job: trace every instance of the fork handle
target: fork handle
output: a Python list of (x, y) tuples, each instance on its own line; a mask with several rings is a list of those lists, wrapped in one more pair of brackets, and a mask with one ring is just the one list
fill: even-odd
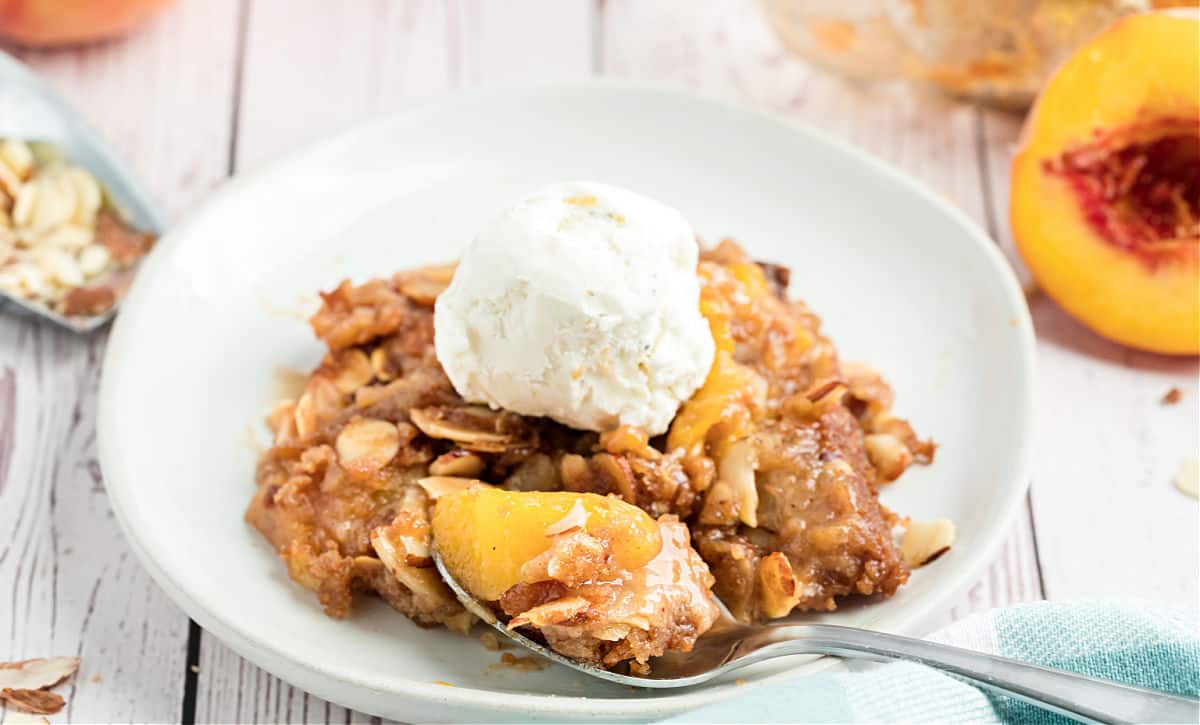
[(757, 661), (766, 650), (771, 657), (783, 654), (785, 649), (797, 653), (817, 653), (879, 661), (902, 660), (920, 663), (985, 689), (1021, 700), (1083, 722), (1112, 723), (1161, 722), (1196, 723), (1200, 714), (1200, 699), (1185, 697), (1049, 668), (1016, 660), (907, 637), (833, 625), (780, 625), (776, 643), (768, 645), (750, 655)]

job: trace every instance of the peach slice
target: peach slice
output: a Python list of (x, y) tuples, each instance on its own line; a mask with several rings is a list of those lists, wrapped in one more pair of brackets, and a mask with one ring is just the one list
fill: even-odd
[[(702, 263), (699, 268), (701, 283), (700, 311), (709, 324), (716, 348), (712, 365), (704, 383), (681, 408), (668, 433), (667, 446), (668, 450), (683, 449), (689, 453), (713, 453), (719, 458), (724, 449), (753, 430), (752, 420), (762, 407), (766, 392), (765, 381), (751, 369), (734, 361), (735, 344), (732, 323), (734, 312), (729, 299), (741, 299), (752, 303), (769, 295), (768, 285), (759, 265), (751, 263), (732, 263), (727, 268), (711, 263)], [(710, 433), (715, 430), (716, 440), (710, 440)], [(716, 450), (704, 451), (706, 446)]]
[(435, 545), (448, 569), (465, 588), (481, 600), (496, 601), (509, 589), (521, 582), (520, 571), (522, 565), (546, 551), (552, 543), (552, 536), (576, 527), (610, 543), (616, 565), (628, 571), (642, 567), (661, 551), (662, 541), (657, 523), (642, 510), (617, 498), (588, 493), (507, 491), (480, 484), (444, 495), (437, 499), (432, 521), (432, 534)]
[(1161, 353), (1194, 354), (1200, 351), (1200, 60), (1200, 10), (1172, 10), (1125, 17), (1077, 50), (1047, 83), (1027, 121), (1012, 166), (1010, 220), (1018, 248), (1041, 287), (1067, 311), (1100, 334), (1124, 344)]

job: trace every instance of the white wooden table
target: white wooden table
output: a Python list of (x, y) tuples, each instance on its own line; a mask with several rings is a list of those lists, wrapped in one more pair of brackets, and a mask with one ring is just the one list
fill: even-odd
[[(465, 87), (519, 83), (600, 73), (670, 83), (763, 108), (835, 134), (903, 168), (953, 200), (1010, 249), (1006, 220), (1007, 164), (1020, 119), (927, 96), (850, 86), (787, 57), (778, 47), (751, 0), (355, 0), (186, 0), (122, 41), (60, 52), (12, 51), (60, 89), (115, 144), (174, 218), (200, 202), (222, 180), (288, 148), (366, 118)], [(137, 564), (112, 518), (96, 459), (96, 390), (106, 335), (81, 338), (28, 321), (3, 316), (0, 320), (0, 661), (58, 654), (81, 655), (82, 668), (56, 721), (347, 722), (371, 719), (298, 691), (243, 660), (187, 620)], [(1081, 327), (1042, 295), (1030, 299), (1039, 339), (1040, 415), (1031, 494), (999, 556), (973, 587), (944, 613), (945, 622), (983, 609), (1043, 598), (1128, 597), (1196, 604), (1198, 570), (1197, 503), (1174, 490), (1170, 482), (1182, 460), (1197, 453), (1197, 361), (1141, 354), (1104, 341)], [(1159, 399), (1173, 386), (1184, 393), (1180, 404), (1165, 407)]]

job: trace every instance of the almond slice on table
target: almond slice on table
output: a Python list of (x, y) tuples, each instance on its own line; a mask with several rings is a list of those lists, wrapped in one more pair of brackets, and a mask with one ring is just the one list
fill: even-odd
[(13, 712), (18, 711), (37, 714), (51, 714), (59, 712), (65, 704), (65, 700), (59, 695), (44, 689), (59, 684), (73, 675), (79, 667), (79, 659), (74, 657), (55, 657), (25, 660), (9, 663), (0, 663), (0, 701), (5, 703), (10, 711), (4, 722), (13, 722)]
[(1185, 460), (1182, 464), (1174, 480), (1175, 487), (1181, 492), (1194, 498), (1198, 498), (1198, 490), (1200, 490), (1198, 483), (1200, 467), (1200, 462), (1195, 458)]
[(28, 713), (39, 714), (54, 714), (62, 710), (65, 704), (64, 698), (56, 693), (47, 690), (37, 689), (8, 689), (0, 689), (0, 700), (4, 701), (8, 706)]
[(8, 663), (0, 663), (0, 690), (8, 690), (42, 689), (55, 686), (73, 675), (78, 668), (80, 660), (75, 657), (52, 657), (26, 660)]
[(49, 725), (49, 720), (43, 716), (30, 714), (13, 707), (9, 708), (3, 720), (3, 725)]

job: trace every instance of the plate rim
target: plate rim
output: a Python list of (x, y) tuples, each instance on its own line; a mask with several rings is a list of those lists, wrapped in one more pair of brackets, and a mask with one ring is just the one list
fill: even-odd
[[(589, 78), (545, 83), (508, 85), (460, 91), (416, 102), (401, 110), (381, 115), (276, 154), (225, 181), (162, 236), (155, 252), (173, 247), (212, 208), (217, 208), (246, 187), (357, 135), (405, 119), (496, 102), (511, 102), (514, 95), (538, 96), (577, 93), (655, 95), (704, 111), (738, 115), (755, 124), (769, 124), (845, 155), (875, 174), (901, 185), (956, 223), (983, 257), (1002, 288), (1004, 301), (1015, 318), (1019, 353), (1019, 422), (1013, 472), (1002, 478), (1008, 486), (996, 513), (997, 525), (975, 548), (962, 554), (968, 561), (937, 593), (916, 602), (890, 624), (891, 631), (911, 631), (951, 597), (964, 590), (996, 556), (1029, 486), (1035, 419), (1036, 344), (1032, 320), (1023, 291), (1008, 260), (988, 233), (962, 210), (905, 171), (806, 123), (788, 119), (762, 109), (706, 94), (659, 83), (610, 78)], [(406, 696), (439, 705), (467, 710), (485, 708), (497, 714), (591, 718), (622, 717), (680, 712), (733, 696), (733, 688), (700, 687), (654, 697), (616, 698), (537, 694), (463, 687), (444, 687), (408, 678), (387, 684), (351, 677), (311, 662), (300, 662), (254, 634), (207, 609), (157, 563), (150, 548), (132, 525), (119, 480), (124, 469), (110, 431), (115, 430), (116, 369), (135, 348), (126, 315), (118, 315), (106, 348), (99, 389), (97, 421), (98, 455), (110, 506), (128, 543), (153, 580), (188, 616), (252, 663), (319, 696), (358, 709), (368, 709), (330, 691), (321, 679), (391, 697)], [(760, 684), (806, 676), (835, 662), (828, 657), (759, 679)], [(139, 278), (152, 276), (165, 261), (165, 254), (153, 253), (145, 261)], [(125, 299), (125, 308), (135, 308), (146, 285), (135, 282)]]

